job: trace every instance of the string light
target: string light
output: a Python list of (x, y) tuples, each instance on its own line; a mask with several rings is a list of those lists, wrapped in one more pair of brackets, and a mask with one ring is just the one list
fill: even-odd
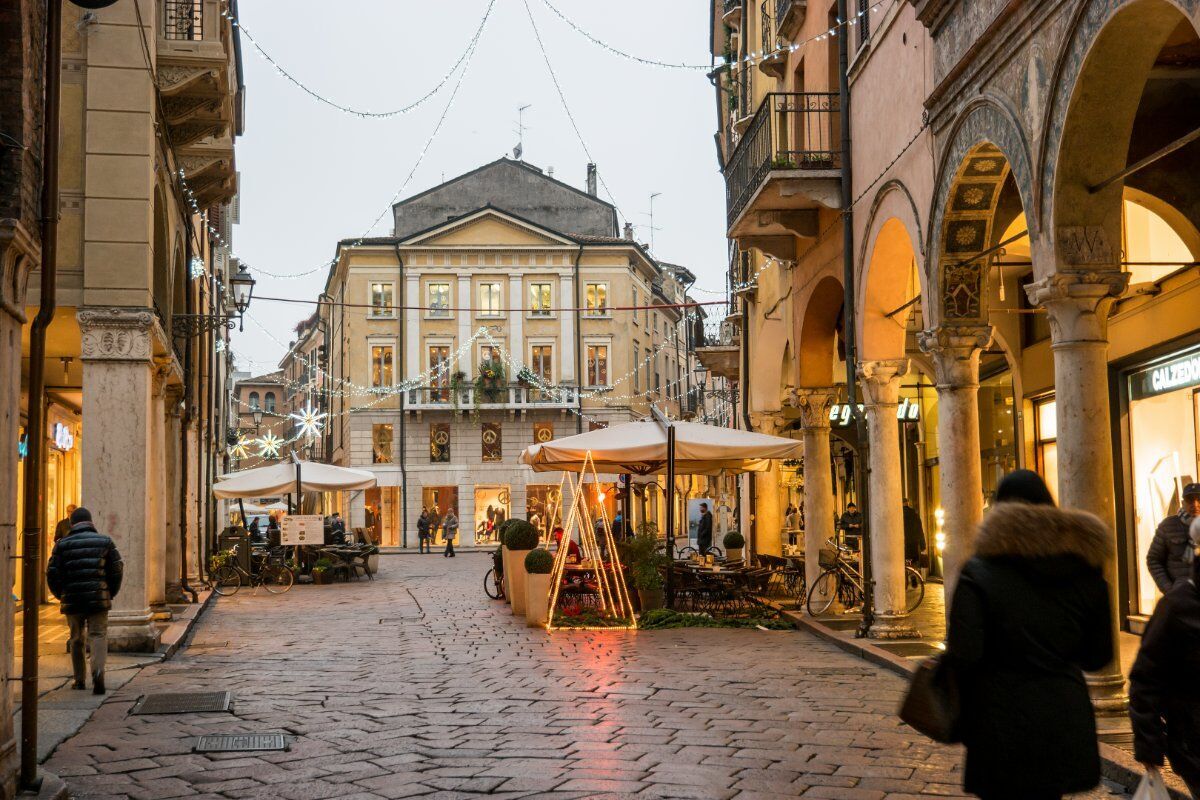
[(664, 62), (637, 56), (621, 50), (597, 38), (571, 20), (547, 0), (541, 1), (557, 16), (570, 27), (594, 44), (616, 55), (645, 65), (676, 69), (693, 70), (711, 70), (713, 65), (677, 63)]
[(240, 29), (243, 37), (248, 40), (261, 58), (272, 66), (277, 73), (316, 101), (342, 112), (362, 119), (389, 119), (406, 114), (421, 106), (441, 90), (467, 58), (479, 40), (494, 8), (496, 0), (490, 0), (480, 23), (464, 51), (436, 85), (424, 95), (410, 104), (390, 111), (374, 112), (369, 109), (359, 109), (333, 100), (312, 89), (289, 72), (268, 53), (245, 26), (235, 17), (229, 9), (223, 9), (222, 14), (236, 28)]
[[(856, 25), (859, 18), (865, 17), (869, 13), (877, 13), (889, 0), (880, 0), (873, 5), (856, 13), (849, 21), (840, 21), (828, 29), (807, 39), (796, 42), (783, 46), (778, 46), (774, 50), (761, 52), (753, 51), (742, 57), (735, 57), (731, 60), (727, 60), (723, 67), (738, 66), (752, 66), (784, 53), (791, 53), (810, 43), (828, 40), (837, 36), (839, 29)], [(891, 0), (891, 5), (895, 4), (896, 0)]]

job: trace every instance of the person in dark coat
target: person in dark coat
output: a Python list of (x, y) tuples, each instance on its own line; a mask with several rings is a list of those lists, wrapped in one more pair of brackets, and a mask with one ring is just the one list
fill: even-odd
[(69, 534), (71, 526), (70, 517), (78, 507), (73, 504), (69, 504), (66, 509), (66, 516), (56, 524), (53, 540), (56, 543)]
[(847, 503), (846, 509), (838, 522), (838, 528), (843, 532), (843, 540), (846, 546), (856, 550), (861, 546), (863, 519), (861, 512), (859, 512), (855, 503)]
[(712, 546), (713, 542), (713, 519), (707, 503), (700, 503), (700, 510), (701, 513), (697, 530), (697, 549), (701, 555), (705, 555)]
[(1026, 469), (1005, 476), (997, 490), (997, 501), (978, 528), (974, 555), (961, 571), (951, 604), (946, 653), (948, 666), (958, 674), (961, 694), (960, 734), (966, 749), (964, 789), (987, 800), (1040, 800), (1092, 789), (1100, 781), (1100, 763), (1094, 714), (1083, 672), (1100, 669), (1111, 661), (1114, 651), (1108, 587), (1101, 570), (1114, 553), (1109, 531), (1101, 520), (1084, 512), (1056, 508), (1041, 478)]
[(1200, 483), (1190, 483), (1183, 487), (1181, 508), (1178, 513), (1169, 516), (1160, 522), (1146, 555), (1146, 564), (1150, 575), (1161, 592), (1165, 595), (1176, 585), (1187, 580), (1191, 575), (1190, 566), (1185, 556), (1189, 548), (1188, 533), (1191, 522), (1200, 515)]
[(431, 553), (431, 529), (429, 511), (423, 507), (417, 522), (417, 528), (419, 549), (419, 553)]
[(903, 524), (905, 559), (917, 566), (921, 566), (923, 555), (927, 550), (927, 541), (920, 515), (912, 505), (910, 500), (906, 498), (903, 502)]
[(260, 529), (259, 521), (257, 517), (251, 519), (248, 531), (249, 538), (252, 543), (261, 542), (265, 542), (265, 537)]
[(1200, 797), (1200, 683), (1197, 678), (1200, 674), (1200, 521), (1194, 521), (1190, 527), (1191, 578), (1176, 584), (1159, 602), (1146, 628), (1130, 677), (1130, 713), (1133, 729), (1135, 758), (1144, 765), (1161, 767), (1168, 758), (1172, 768), (1187, 784), (1194, 797)]
[(67, 617), (69, 629), (69, 645), (74, 676), (74, 689), (84, 689), (86, 673), (84, 639), (85, 633), (90, 645), (93, 692), (99, 695), (105, 694), (104, 671), (107, 649), (108, 612), (121, 587), (123, 572), (123, 561), (112, 539), (96, 530), (89, 510), (80, 506), (72, 511), (70, 533), (54, 545), (47, 569), (47, 583), (52, 594), (61, 601), (61, 612)]
[(444, 557), (455, 557), (454, 544), (455, 539), (458, 535), (459, 521), (453, 508), (449, 508), (442, 522), (445, 544)]

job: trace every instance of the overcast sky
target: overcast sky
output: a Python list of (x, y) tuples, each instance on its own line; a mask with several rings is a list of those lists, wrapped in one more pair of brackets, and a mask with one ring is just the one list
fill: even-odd
[[(257, 277), (256, 295), (314, 299), (324, 286), (325, 269), (297, 279), (274, 279), (262, 273), (306, 273), (331, 259), (338, 239), (362, 235), (382, 215), (371, 234), (390, 234), (389, 214), (382, 214), (416, 163), (450, 98), (459, 74), (414, 112), (387, 119), (360, 119), (323, 105), (283, 78), (245, 39), (246, 131), (236, 150), (241, 182), (241, 215), (232, 248)], [(527, 0), (570, 108), (622, 216), (638, 225), (639, 240), (649, 242), (649, 197), (655, 191), (655, 256), (690, 267), (699, 276), (698, 286), (720, 290), (725, 267), (724, 190), (714, 153), (715, 98), (704, 71), (669, 69), (635, 63), (593, 44), (552, 13), (543, 0)], [(272, 58), (312, 90), (342, 105), (380, 111), (402, 107), (427, 94), (462, 55), (488, 7), (488, 0), (287, 0), (241, 0), (240, 11), (245, 28)], [(400, 199), (509, 153), (516, 143), (517, 108), (528, 103), (523, 159), (582, 189), (588, 159), (559, 98), (531, 27), (524, 0), (497, 0), (446, 120)], [(568, 18), (600, 40), (632, 54), (675, 63), (708, 64), (707, 0), (548, 0)], [(244, 333), (235, 335), (233, 346), (240, 368), (267, 372), (281, 359), (295, 323), (310, 314), (313, 307), (257, 300), (252, 305)]]

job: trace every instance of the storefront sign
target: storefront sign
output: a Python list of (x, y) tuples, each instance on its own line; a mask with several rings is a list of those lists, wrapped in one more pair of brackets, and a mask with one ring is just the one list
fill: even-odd
[[(905, 397), (897, 406), (897, 419), (903, 421), (917, 421), (920, 416), (920, 405)], [(829, 418), (832, 424), (841, 427), (848, 426), (852, 417), (850, 404), (834, 404), (831, 409)], [(859, 403), (858, 408), (860, 413), (864, 410), (864, 406)]]
[(280, 544), (286, 546), (324, 545), (324, 521), (322, 515), (289, 515), (283, 517), (281, 521), (281, 529)]
[(1131, 399), (1136, 400), (1154, 396), (1182, 388), (1200, 385), (1200, 354), (1191, 354), (1177, 357), (1165, 363), (1139, 371), (1131, 375), (1129, 379)]
[(55, 423), (53, 427), (53, 436), (54, 444), (56, 448), (65, 452), (72, 450), (74, 443), (74, 436), (69, 426), (59, 423)]

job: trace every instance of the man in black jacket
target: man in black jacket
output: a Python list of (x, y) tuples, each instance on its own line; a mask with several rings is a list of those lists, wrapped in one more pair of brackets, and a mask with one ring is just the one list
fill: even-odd
[(104, 668), (106, 656), (108, 612), (121, 587), (123, 568), (121, 556), (111, 538), (98, 532), (94, 526), (89, 510), (80, 506), (70, 516), (70, 533), (55, 544), (48, 564), (47, 577), (49, 589), (61, 602), (61, 612), (67, 616), (70, 633), (69, 642), (76, 689), (85, 689), (85, 659), (84, 640), (85, 630), (90, 644), (93, 690), (95, 694), (104, 694)]
[(1177, 584), (1187, 580), (1191, 574), (1190, 565), (1184, 554), (1189, 548), (1188, 530), (1192, 520), (1200, 515), (1200, 483), (1190, 483), (1183, 487), (1181, 508), (1178, 513), (1169, 516), (1160, 522), (1146, 556), (1147, 568), (1159, 590), (1165, 595)]
[(701, 555), (706, 555), (713, 544), (713, 519), (708, 507), (707, 503), (700, 503), (700, 509), (701, 515), (699, 521), (697, 532), (697, 549)]

